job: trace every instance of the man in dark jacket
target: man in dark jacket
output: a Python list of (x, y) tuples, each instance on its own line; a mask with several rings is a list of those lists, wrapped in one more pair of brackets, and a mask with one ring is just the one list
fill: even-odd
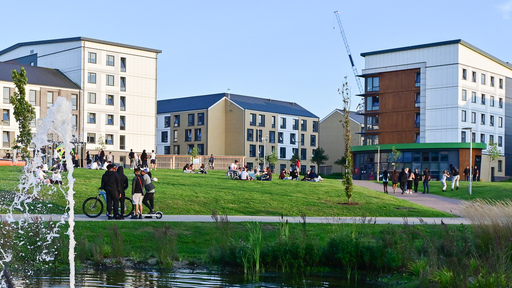
[(402, 170), (399, 174), (399, 177), (400, 187), (402, 191), (401, 195), (402, 193), (403, 195), (406, 190), (407, 192), (407, 180), (408, 176), (406, 172), (405, 173), (405, 168), (402, 168)]
[(122, 215), (119, 215), (119, 192), (122, 188), (118, 174), (114, 170), (114, 165), (110, 164), (107, 166), (107, 170), (102, 177), (101, 182), (101, 188), (106, 192), (107, 200), (107, 211), (108, 219), (110, 220), (114, 218), (117, 219), (122, 219)]

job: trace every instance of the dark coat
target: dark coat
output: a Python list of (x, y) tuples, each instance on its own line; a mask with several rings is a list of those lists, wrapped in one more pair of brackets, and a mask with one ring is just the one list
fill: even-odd
[(118, 174), (114, 171), (106, 171), (102, 177), (101, 184), (101, 188), (104, 190), (108, 193), (112, 195), (118, 196), (119, 191), (121, 187)]

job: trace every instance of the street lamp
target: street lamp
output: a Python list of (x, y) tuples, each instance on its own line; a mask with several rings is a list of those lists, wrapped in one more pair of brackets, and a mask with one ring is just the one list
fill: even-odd
[(472, 134), (473, 128), (471, 127), (464, 127), (466, 128), (462, 128), (462, 130), (469, 130), (470, 132), (470, 159), (469, 164), (470, 168), (469, 173), (469, 195), (472, 195), (472, 166), (473, 168), (472, 161), (472, 142), (473, 144)]
[(380, 146), (376, 146), (378, 149), (377, 164), (377, 181), (379, 181), (380, 171)]

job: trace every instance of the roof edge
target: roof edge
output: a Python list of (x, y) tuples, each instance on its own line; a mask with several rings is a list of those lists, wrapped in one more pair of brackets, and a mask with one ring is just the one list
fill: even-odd
[[(469, 149), (471, 143), (467, 142), (441, 142), (437, 143), (408, 143), (388, 144), (372, 145), (354, 146), (351, 148), (352, 152), (378, 151), (380, 146), (380, 150), (392, 150), (393, 146), (397, 150), (402, 150), (425, 149)], [(485, 150), (487, 148), (487, 144), (483, 143), (472, 143), (472, 148)]]
[(456, 44), (463, 42), (461, 39), (451, 40), (424, 44), (408, 46), (395, 48), (381, 50), (366, 52), (359, 54), (363, 57), (380, 54), (390, 53), (395, 52), (409, 50), (425, 48), (432, 47), (447, 45)]

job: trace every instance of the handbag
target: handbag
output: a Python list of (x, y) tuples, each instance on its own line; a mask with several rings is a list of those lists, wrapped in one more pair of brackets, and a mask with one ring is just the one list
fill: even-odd
[(155, 187), (153, 183), (151, 181), (150, 183), (145, 185), (145, 188), (147, 192), (148, 192), (155, 189)]

